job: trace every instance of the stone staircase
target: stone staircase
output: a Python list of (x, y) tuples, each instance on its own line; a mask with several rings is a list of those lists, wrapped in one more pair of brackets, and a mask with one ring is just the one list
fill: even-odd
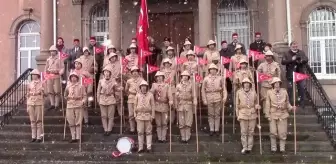
[(251, 154), (245, 155), (240, 154), (241, 149), (240, 138), (239, 123), (235, 124), (235, 132), (233, 135), (233, 118), (227, 111), (225, 114), (225, 143), (221, 144), (221, 137), (209, 136), (207, 132), (207, 119), (205, 110), (202, 111), (202, 126), (199, 124), (199, 153), (196, 153), (196, 147), (195, 128), (193, 128), (191, 141), (187, 144), (183, 144), (179, 143), (179, 131), (176, 124), (172, 125), (172, 153), (169, 152), (169, 143), (159, 143), (155, 142), (155, 135), (153, 138), (153, 153), (139, 154), (135, 153), (117, 158), (112, 158), (111, 154), (115, 149), (117, 139), (123, 136), (128, 136), (137, 140), (137, 135), (119, 135), (120, 125), (120, 120), (116, 118), (112, 136), (107, 137), (102, 135), (103, 130), (100, 119), (99, 112), (91, 110), (89, 114), (93, 125), (88, 127), (83, 127), (82, 152), (78, 151), (78, 144), (69, 144), (68, 141), (70, 139), (68, 126), (66, 129), (66, 140), (63, 140), (63, 131), (64, 119), (61, 112), (49, 111), (45, 113), (45, 144), (29, 143), (31, 138), (29, 118), (24, 107), (21, 108), (10, 121), (11, 122), (0, 129), (0, 163), (9, 164), (81, 164), (86, 164), (97, 163), (101, 164), (122, 163), (138, 164), (149, 163), (183, 163), (187, 164), (196, 163), (254, 163), (335, 163), (336, 153), (329, 140), (318, 121), (313, 109), (308, 103), (306, 108), (297, 110), (297, 147), (298, 152), (294, 156), (293, 116), (290, 117), (288, 124), (288, 131), (287, 154), (271, 154), (267, 120), (262, 119), (262, 131), (261, 136), (262, 142), (263, 156), (259, 152), (259, 138), (258, 129), (255, 130), (255, 145)]

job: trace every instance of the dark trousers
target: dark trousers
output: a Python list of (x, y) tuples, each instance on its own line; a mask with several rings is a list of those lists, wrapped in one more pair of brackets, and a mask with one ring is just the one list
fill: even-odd
[[(298, 105), (302, 107), (304, 107), (305, 93), (305, 80), (298, 82), (296, 82), (296, 88), (298, 92), (298, 96), (296, 93), (295, 98), (295, 101), (297, 101), (299, 97), (299, 103)], [(294, 101), (293, 103), (293, 79), (288, 79), (289, 84), (288, 85), (288, 90), (289, 100), (292, 105), (293, 105)], [(296, 92), (296, 90), (294, 91)]]

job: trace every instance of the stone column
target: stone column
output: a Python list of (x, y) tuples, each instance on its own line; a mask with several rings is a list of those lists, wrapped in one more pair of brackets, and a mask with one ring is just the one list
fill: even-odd
[(41, 22), (40, 26), (41, 31), (39, 32), (41, 33), (40, 38), (40, 55), (36, 57), (37, 66), (39, 70), (43, 70), (47, 59), (49, 56), (49, 49), (52, 44), (53, 46), (53, 1), (51, 0), (41, 0)]
[(121, 5), (120, 4), (120, 0), (109, 0), (109, 39), (110, 39), (112, 44), (118, 49), (122, 48), (121, 47), (121, 16), (120, 9)]
[(212, 16), (211, 7), (211, 3), (210, 1), (202, 0), (198, 0), (198, 7), (199, 7), (198, 11), (199, 21), (198, 20), (199, 26), (199, 42), (200, 46), (205, 46), (210, 39), (212, 39)]
[(83, 0), (72, 0), (71, 15), (73, 23), (72, 22), (72, 26), (73, 32), (72, 30), (73, 36), (72, 40), (73, 39), (76, 39), (74, 38), (80, 39), (80, 43), (83, 45), (87, 44), (86, 43), (85, 40), (82, 39), (82, 22), (80, 18), (82, 17), (82, 6)]

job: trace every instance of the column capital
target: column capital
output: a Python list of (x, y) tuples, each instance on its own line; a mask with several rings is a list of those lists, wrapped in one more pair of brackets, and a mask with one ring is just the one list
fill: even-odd
[(84, 0), (72, 0), (72, 4), (75, 5), (82, 5), (83, 1)]

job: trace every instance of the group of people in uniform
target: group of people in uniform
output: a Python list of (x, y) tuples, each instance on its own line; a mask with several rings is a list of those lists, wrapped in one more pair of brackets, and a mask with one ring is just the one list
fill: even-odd
[[(281, 72), (280, 65), (276, 62), (273, 52), (269, 50), (265, 53), (265, 59), (256, 67), (251, 64), (242, 44), (235, 43), (234, 54), (227, 70), (222, 63), (220, 54), (216, 47), (216, 42), (210, 40), (202, 58), (208, 62), (203, 65), (199, 65), (198, 58), (194, 51), (190, 49), (191, 42), (187, 39), (184, 44), (184, 51), (178, 54), (172, 46), (166, 47), (159, 71), (155, 75), (155, 82), (148, 82), (142, 76), (141, 62), (137, 53), (137, 45), (133, 42), (129, 48), (130, 52), (124, 59), (112, 45), (107, 46), (106, 53), (99, 64), (94, 52), (85, 46), (82, 55), (74, 61), (74, 69), (69, 72), (65, 89), (61, 89), (62, 81), (60, 77), (65, 73), (64, 62), (60, 59), (56, 46), (50, 46), (50, 56), (47, 60), (43, 74), (36, 69), (31, 72), (31, 81), (28, 88), (27, 101), (27, 110), (30, 116), (32, 133), (32, 142), (41, 142), (44, 133), (42, 127), (44, 95), (48, 95), (51, 106), (50, 110), (59, 107), (63, 96), (66, 102), (66, 117), (71, 133), (71, 143), (79, 142), (81, 135), (81, 125), (83, 120), (86, 125), (89, 121), (88, 110), (92, 101), (96, 101), (100, 107), (101, 118), (105, 136), (110, 135), (114, 126), (114, 120), (116, 111), (122, 117), (124, 113), (123, 102), (125, 96), (127, 104), (129, 131), (138, 135), (138, 152), (152, 151), (152, 136), (153, 132), (152, 121), (155, 120), (157, 140), (162, 143), (167, 141), (168, 122), (173, 121), (176, 115), (181, 137), (181, 143), (187, 143), (191, 138), (191, 129), (193, 125), (194, 115), (198, 103), (202, 103), (207, 106), (208, 122), (211, 136), (220, 134), (220, 123), (221, 113), (228, 98), (227, 83), (228, 78), (232, 81), (234, 100), (234, 113), (240, 124), (242, 151), (244, 155), (253, 149), (254, 133), (261, 110), (269, 121), (270, 129), (271, 151), (276, 153), (277, 149), (276, 139), (280, 139), (280, 151), (285, 153), (285, 144), (287, 132), (287, 120), (289, 112), (296, 109), (289, 102), (289, 98), (286, 89), (281, 88)], [(267, 74), (273, 77), (262, 82), (260, 86), (260, 104), (257, 89), (258, 85), (255, 79), (256, 72)], [(97, 83), (95, 88), (95, 82), (88, 85), (83, 84), (83, 78), (89, 78), (96, 79)], [(195, 75), (205, 76), (202, 82), (196, 82)], [(43, 79), (44, 74), (52, 75), (52, 78)], [(226, 74), (230, 71), (234, 73), (230, 79)], [(183, 64), (178, 61), (185, 57)]]

